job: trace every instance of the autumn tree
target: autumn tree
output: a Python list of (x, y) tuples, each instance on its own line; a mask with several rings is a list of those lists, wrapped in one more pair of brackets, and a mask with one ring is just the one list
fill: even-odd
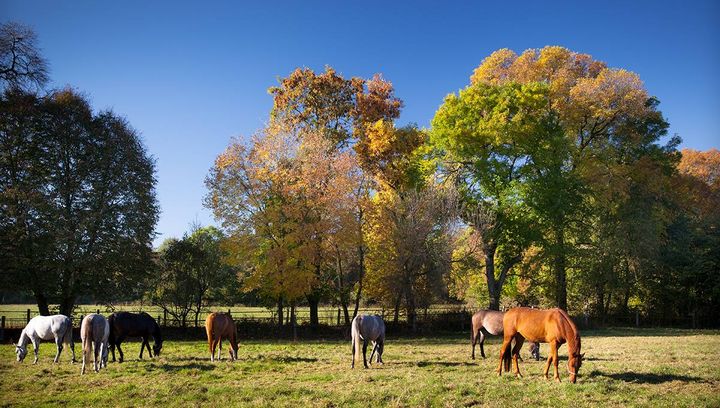
[[(392, 85), (378, 74), (369, 80), (358, 78), (345, 79), (330, 67), (326, 67), (325, 72), (318, 74), (307, 68), (294, 70), (287, 78), (280, 79), (280, 85), (269, 89), (274, 101), (271, 117), (273, 122), (303, 134), (319, 135), (332, 144), (323, 152), (329, 156), (353, 154), (366, 141), (368, 127), (379, 121), (391, 121), (399, 116), (402, 103), (394, 94)], [(315, 232), (312, 236), (316, 250), (314, 261), (318, 284), (307, 295), (310, 311), (311, 324), (316, 325), (318, 305), (327, 286), (322, 276), (324, 265), (336, 258), (337, 250), (324, 244), (329, 236)], [(356, 250), (357, 263), (353, 262), (357, 269), (358, 289), (355, 298), (355, 315), (358, 309), (362, 288), (362, 282), (365, 272), (365, 243), (359, 238)], [(356, 196), (356, 203), (366, 203), (369, 191), (365, 183), (373, 178), (355, 178), (362, 183), (353, 190), (364, 193), (364, 197)], [(356, 231), (360, 231), (365, 220), (363, 208), (355, 206)], [(320, 167), (326, 162), (321, 158), (311, 166)], [(359, 154), (359, 163), (366, 172), (366, 163)], [(311, 212), (317, 217), (322, 218), (323, 214), (323, 210)], [(327, 184), (320, 179), (313, 186), (322, 186)], [(323, 191), (318, 191), (319, 195), (324, 195)], [(335, 262), (337, 268), (342, 265)]]
[(78, 296), (89, 295), (100, 301), (110, 301), (120, 294), (139, 291), (139, 282), (146, 280), (151, 259), (151, 241), (159, 211), (155, 197), (154, 160), (148, 155), (136, 131), (122, 118), (111, 112), (93, 113), (87, 99), (72, 90), (56, 91), (45, 97), (29, 94), (17, 88), (9, 88), (0, 98), (0, 246), (7, 282), (12, 288), (29, 289), (36, 298), (40, 312), (48, 315), (50, 303), (60, 303), (59, 312), (70, 316)]
[[(549, 105), (557, 119), (560, 130), (570, 144), (568, 158), (560, 167), (557, 180), (588, 188), (575, 191), (576, 197), (567, 197), (564, 203), (586, 202), (601, 192), (609, 179), (618, 180), (618, 174), (613, 171), (622, 167), (614, 166), (612, 159), (619, 156), (615, 153), (617, 145), (632, 145), (639, 149), (657, 143), (659, 133), (625, 132), (635, 123), (640, 123), (659, 114), (656, 103), (649, 96), (638, 76), (626, 70), (609, 68), (603, 63), (586, 54), (577, 53), (561, 47), (547, 47), (528, 50), (519, 55), (507, 49), (497, 51), (484, 60), (471, 77), (471, 84), (501, 85), (513, 83), (527, 84), (536, 83), (547, 84)], [(548, 243), (555, 277), (555, 295), (557, 306), (567, 308), (567, 279), (568, 257), (577, 246), (573, 233), (580, 227), (577, 223), (583, 206), (575, 206), (576, 211), (556, 206), (545, 206), (539, 208), (548, 221), (544, 236)]]

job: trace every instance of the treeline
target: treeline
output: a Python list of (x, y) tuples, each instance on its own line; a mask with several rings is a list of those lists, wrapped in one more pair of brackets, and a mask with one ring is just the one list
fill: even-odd
[[(663, 324), (692, 318), (694, 324), (717, 325), (720, 302), (719, 151), (678, 151), (679, 137), (668, 135), (668, 123), (637, 75), (561, 47), (528, 50), (519, 55), (505, 49), (493, 53), (476, 68), (467, 87), (443, 100), (428, 129), (396, 125), (403, 106), (390, 83), (378, 74), (372, 78), (345, 78), (328, 66), (323, 73), (299, 68), (268, 90), (274, 99), (268, 124), (247, 140), (234, 139), (217, 158), (206, 180), (205, 205), (213, 211), (220, 227), (195, 227), (181, 239), (168, 239), (155, 251), (150, 246), (158, 211), (154, 190), (154, 165), (131, 126), (112, 112), (92, 113), (86, 98), (71, 89), (38, 93), (47, 80), (47, 67), (36, 51), (31, 30), (13, 24), (4, 26), (0, 43), (0, 70), (4, 86), (0, 109), (0, 239), (3, 290), (31, 292), (44, 313), (55, 302), (67, 314), (81, 295), (104, 303), (141, 298), (161, 306), (184, 325), (210, 304), (261, 304), (276, 308), (281, 322), (289, 306), (292, 325), (296, 306), (309, 305), (311, 325), (317, 324), (319, 304), (341, 307), (346, 324), (364, 303), (392, 309), (395, 321), (403, 310), (411, 327), (416, 327), (418, 310), (441, 301), (495, 309), (516, 305), (555, 306), (602, 320), (628, 316), (632, 310)], [(15, 62), (24, 51), (37, 69), (23, 70)]]

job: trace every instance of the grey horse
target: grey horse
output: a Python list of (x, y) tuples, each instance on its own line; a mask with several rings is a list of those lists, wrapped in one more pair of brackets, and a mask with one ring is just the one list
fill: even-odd
[(356, 355), (360, 353), (361, 341), (362, 343), (363, 362), (365, 368), (368, 368), (366, 355), (368, 343), (373, 342), (373, 349), (370, 358), (371, 365), (373, 356), (377, 350), (377, 363), (383, 364), (382, 355), (384, 350), (385, 332), (385, 325), (383, 319), (377, 315), (358, 315), (353, 320), (351, 326), (351, 335), (352, 361), (351, 368), (354, 368)]
[(54, 340), (57, 350), (54, 362), (57, 363), (64, 344), (69, 343), (72, 354), (72, 363), (76, 362), (75, 357), (74, 344), (72, 336), (72, 323), (70, 318), (64, 315), (54, 315), (52, 316), (37, 316), (31, 319), (21, 333), (20, 338), (16, 346), (17, 361), (22, 362), (27, 354), (27, 345), (31, 342), (34, 348), (34, 354), (35, 358), (33, 364), (36, 364), (38, 360), (39, 344), (41, 340), (47, 341)]
[(83, 357), (82, 362), (81, 374), (85, 373), (86, 364), (90, 359), (91, 351), (94, 355), (93, 363), (95, 372), (99, 372), (99, 368), (107, 368), (108, 350), (108, 339), (110, 331), (110, 327), (108, 321), (101, 315), (92, 313), (86, 316), (83, 320), (81, 324), (80, 334), (82, 342)]

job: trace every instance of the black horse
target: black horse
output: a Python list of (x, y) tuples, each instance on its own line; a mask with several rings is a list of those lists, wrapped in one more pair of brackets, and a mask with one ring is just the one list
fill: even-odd
[[(143, 351), (146, 346), (150, 357), (153, 357), (153, 351), (155, 356), (159, 356), (162, 346), (162, 338), (159, 325), (149, 314), (142, 312), (137, 314), (126, 312), (117, 312), (109, 316), (108, 321), (110, 328), (110, 332), (108, 340), (113, 362), (115, 361), (115, 347), (117, 347), (120, 356), (118, 362), (123, 363), (124, 356), (120, 346), (123, 341), (128, 337), (142, 337), (142, 342), (139, 358), (142, 359)], [(154, 343), (152, 352), (148, 341), (150, 335), (154, 338)]]

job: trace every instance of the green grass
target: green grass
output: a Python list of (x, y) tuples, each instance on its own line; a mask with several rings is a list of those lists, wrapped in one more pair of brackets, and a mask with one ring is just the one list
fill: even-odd
[[(128, 343), (125, 348), (127, 362), (110, 364), (108, 369), (79, 376), (80, 364), (70, 365), (68, 354), (63, 354), (60, 364), (52, 364), (53, 344), (42, 344), (39, 364), (32, 366), (32, 352), (23, 364), (15, 362), (13, 349), (10, 345), (0, 348), (0, 406), (202, 406), (209, 404), (224, 406), (317, 406), (321, 407), (346, 406), (503, 406), (653, 406), (720, 406), (720, 367), (719, 362), (720, 332), (653, 329), (615, 329), (584, 333), (582, 346), (586, 356), (577, 384), (568, 383), (565, 357), (566, 347), (561, 348), (561, 384), (545, 380), (541, 375), (544, 363), (531, 360), (524, 349), (523, 380), (506, 374), (499, 378), (494, 372), (498, 362), (499, 338), (491, 338), (486, 346), (487, 359), (471, 361), (469, 342), (464, 336), (412, 339), (388, 339), (384, 358), (385, 366), (350, 370), (349, 341), (293, 342), (252, 341), (240, 343), (239, 362), (228, 362), (226, 349), (223, 362), (210, 363), (206, 344), (198, 341), (166, 341), (162, 356), (153, 360), (138, 361), (139, 343)], [(541, 352), (546, 357), (547, 345), (542, 345)]]

